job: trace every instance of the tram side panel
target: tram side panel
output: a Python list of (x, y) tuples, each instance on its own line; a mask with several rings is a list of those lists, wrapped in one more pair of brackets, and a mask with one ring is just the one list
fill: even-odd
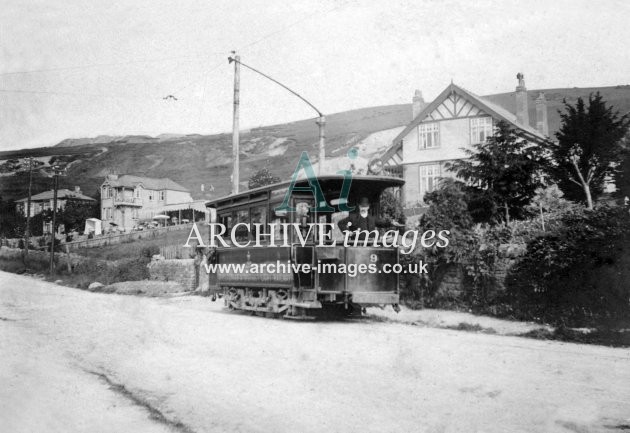
[(366, 272), (357, 272), (355, 277), (346, 275), (347, 283), (346, 290), (352, 294), (352, 302), (357, 304), (364, 305), (397, 304), (399, 300), (398, 291), (398, 275), (390, 271), (391, 267), (398, 263), (398, 250), (394, 248), (352, 247), (346, 247), (346, 264), (365, 264), (368, 268)]
[[(334, 247), (317, 249), (317, 258), (320, 265), (319, 282), (320, 290), (324, 292), (341, 291), (351, 294), (353, 303), (364, 305), (398, 304), (399, 300), (398, 293), (398, 278), (396, 274), (383, 272), (385, 264), (390, 271), (392, 266), (398, 263), (398, 253), (396, 248), (346, 247), (338, 246)], [(345, 267), (345, 272), (338, 272), (339, 268), (342, 263)]]
[[(290, 248), (286, 247), (279, 247), (273, 248), (237, 248), (219, 249), (217, 253), (217, 263), (227, 265), (232, 264), (236, 265), (245, 264), (244, 272), (239, 272), (233, 267), (230, 272), (223, 272), (217, 275), (217, 282), (220, 287), (282, 287), (289, 288), (293, 286), (293, 274), (290, 272), (269, 272), (263, 265), (272, 264), (276, 265), (280, 263), (288, 266), (291, 256)], [(250, 272), (252, 263), (257, 265), (260, 272)]]

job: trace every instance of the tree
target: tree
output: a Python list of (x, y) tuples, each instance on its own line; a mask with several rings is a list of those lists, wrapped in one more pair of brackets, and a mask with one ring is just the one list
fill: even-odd
[(99, 216), (99, 206), (98, 202), (92, 202), (86, 203), (73, 200), (68, 200), (63, 210), (58, 213), (58, 217), (56, 222), (64, 224), (66, 232), (77, 231), (83, 231), (86, 219)]
[(630, 197), (630, 138), (627, 134), (622, 141), (623, 145), (623, 152), (620, 164), (616, 167), (617, 169), (614, 175), (615, 184), (617, 188), (617, 193), (621, 198)]
[(464, 190), (464, 184), (453, 179), (448, 178), (441, 181), (439, 187), (435, 190), (425, 195), (424, 200), (429, 206), (428, 210), (422, 217), (421, 224), (424, 229), (431, 229), (436, 230), (457, 228), (462, 229), (468, 229), (472, 227), (473, 221), (469, 212)]
[[(523, 213), (523, 209), (531, 200), (537, 189), (542, 183), (539, 174), (545, 166), (545, 148), (538, 145), (533, 145), (521, 138), (507, 122), (499, 121), (496, 126), (494, 135), (488, 138), (486, 142), (475, 144), (472, 149), (463, 149), (470, 158), (447, 163), (447, 169), (456, 173), (459, 178), (468, 182), (476, 197), (476, 202), (483, 203), (484, 210), (489, 212), (488, 217), (490, 221), (510, 220), (510, 216), (521, 217)], [(470, 213), (475, 213), (473, 208)]]
[(22, 236), (25, 225), (25, 217), (17, 209), (15, 201), (11, 199), (5, 201), (0, 197), (0, 237), (17, 238)]
[(593, 210), (593, 201), (603, 192), (606, 179), (615, 176), (616, 167), (621, 162), (623, 150), (621, 141), (627, 132), (630, 122), (627, 114), (620, 117), (618, 111), (613, 112), (613, 107), (607, 107), (599, 92), (589, 96), (587, 108), (583, 98), (579, 98), (574, 106), (564, 102), (566, 112), (561, 114), (562, 125), (556, 136), (559, 142), (551, 148), (555, 164), (551, 170), (555, 181), (568, 199), (585, 202), (588, 209)]
[(267, 168), (262, 168), (252, 176), (249, 180), (248, 184), (248, 188), (251, 189), (280, 182), (281, 180), (280, 178), (271, 174)]
[(405, 223), (406, 219), (403, 209), (402, 203), (399, 197), (390, 189), (385, 189), (381, 195), (380, 200), (380, 211), (381, 217), (389, 220), (393, 220), (398, 222), (402, 224)]

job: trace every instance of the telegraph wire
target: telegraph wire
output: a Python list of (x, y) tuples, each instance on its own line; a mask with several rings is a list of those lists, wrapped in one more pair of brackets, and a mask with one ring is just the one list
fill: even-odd
[[(152, 59), (132, 60), (121, 62), (99, 63), (83, 65), (65, 66), (52, 68), (28, 70), (16, 71), (0, 72), (0, 76), (4, 76), (24, 74), (37, 73), (53, 72), (71, 70), (89, 69), (99, 67), (118, 66), (141, 63), (152, 63), (172, 61), (185, 59), (194, 60), (198, 60), (202, 56), (196, 55), (198, 56), (182, 56), (159, 58)], [(205, 53), (204, 56), (211, 56), (225, 54), (222, 50), (221, 52)]]
[[(194, 60), (199, 60), (201, 56), (177, 56), (173, 57), (169, 57), (149, 59), (133, 60), (118, 62), (101, 63), (29, 70), (0, 72), (0, 76), (5, 76), (25, 74), (87, 69), (99, 67), (120, 66), (124, 65), (172, 61), (185, 59)], [(85, 97), (134, 99), (155, 100), (163, 99), (175, 101), (179, 98), (165, 98), (164, 95), (160, 96), (139, 96), (96, 94), (91, 94), (75, 92), (43, 91), (16, 89), (0, 89), (0, 93), (33, 94), (69, 96), (81, 96)], [(352, 2), (349, 0), (322, 12), (318, 11), (307, 15), (289, 24), (284, 26), (240, 47), (238, 51), (245, 50), (266, 40), (318, 15), (325, 15), (341, 8)], [(168, 92), (169, 95), (177, 97), (177, 95), (195, 84), (207, 79), (211, 73), (219, 69), (225, 63), (221, 62), (216, 66), (208, 71), (205, 71), (195, 79), (178, 90), (174, 92)], [(225, 50), (203, 54), (205, 57), (226, 54)], [(204, 85), (202, 100), (205, 96), (206, 85)]]
[(0, 93), (34, 94), (52, 95), (65, 96), (73, 96), (103, 98), (112, 98), (144, 100), (156, 100), (157, 98), (150, 96), (136, 96), (122, 95), (94, 94), (75, 92), (46, 91), (14, 89), (0, 89)]
[(193, 80), (181, 88), (171, 93), (176, 96), (180, 93), (189, 88), (193, 85), (206, 80), (209, 76), (211, 74), (217, 70), (226, 63), (222, 61), (214, 67), (207, 71), (204, 71)]
[(242, 51), (265, 40), (299, 24), (319, 14), (324, 15), (339, 9), (344, 6), (350, 3), (351, 0), (349, 0), (323, 12), (318, 11), (308, 15), (275, 31), (271, 32), (252, 42), (240, 47), (237, 51)]

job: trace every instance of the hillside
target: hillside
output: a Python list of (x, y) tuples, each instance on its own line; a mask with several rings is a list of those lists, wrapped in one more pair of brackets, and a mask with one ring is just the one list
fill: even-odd
[[(573, 104), (577, 101), (578, 97), (588, 98), (589, 94), (599, 92), (607, 103), (623, 114), (630, 112), (630, 84), (610, 87), (576, 88), (542, 89), (538, 90), (528, 90), (529, 104), (529, 113), (530, 123), (535, 126), (536, 113), (535, 108), (535, 100), (541, 91), (545, 93), (548, 109), (548, 118), (550, 135), (554, 135), (559, 128), (561, 123), (559, 111), (564, 111), (563, 98), (569, 103)], [(515, 112), (515, 97), (513, 92), (485, 96), (485, 98), (507, 109), (511, 112)]]
[[(231, 134), (203, 135), (187, 135), (165, 134), (158, 137), (137, 136), (107, 137), (109, 141), (102, 139), (66, 139), (56, 146), (14, 151), (0, 152), (0, 195), (3, 199), (20, 198), (27, 196), (28, 174), (26, 157), (34, 157), (39, 163), (33, 178), (33, 193), (51, 188), (50, 163), (57, 161), (67, 166), (67, 176), (60, 177), (60, 187), (80, 186), (85, 194), (94, 196), (107, 173), (128, 173), (152, 177), (168, 177), (189, 188), (195, 198), (211, 198), (229, 193), (231, 169)], [(306, 150), (316, 163), (319, 131), (314, 118), (285, 124), (268, 126), (241, 132), (241, 183), (246, 186), (248, 178), (258, 170), (266, 166), (275, 174), (284, 178), (292, 172), (300, 152)], [(359, 143), (373, 133), (403, 127), (411, 118), (409, 105), (403, 104), (353, 110), (327, 116), (326, 133), (327, 157), (343, 156), (348, 148)], [(383, 151), (395, 134), (390, 132), (379, 146)], [(202, 183), (206, 192), (200, 192)]]
[[(127, 173), (152, 177), (168, 177), (189, 188), (195, 198), (217, 197), (229, 193), (231, 169), (231, 134), (201, 135), (163, 134), (157, 137), (141, 136), (101, 136), (93, 138), (67, 139), (52, 147), (0, 152), (0, 195), (1, 199), (20, 198), (27, 196), (28, 177), (25, 158), (30, 156), (39, 161), (33, 180), (33, 194), (52, 188), (50, 164), (55, 162), (67, 166), (67, 176), (60, 178), (60, 187), (80, 186), (85, 194), (94, 196), (107, 173)], [(368, 159), (380, 153), (387, 148), (395, 136), (411, 119), (410, 103), (366, 108), (328, 115), (326, 129), (326, 146), (327, 164), (336, 167), (347, 167), (346, 151), (353, 145), (359, 148), (359, 159), (354, 161), (355, 165), (364, 167)], [(317, 157), (318, 131), (314, 118), (290, 123), (263, 127), (241, 132), (241, 183), (245, 187), (250, 176), (261, 168), (267, 167), (275, 174), (283, 178), (290, 176), (301, 151), (308, 151), (314, 163)], [(585, 97), (599, 90), (607, 102), (623, 113), (630, 111), (630, 86), (593, 88), (544, 89), (548, 102), (549, 125), (552, 136), (559, 127), (563, 98), (572, 103), (580, 96)], [(485, 96), (490, 100), (514, 112), (514, 92)], [(540, 90), (529, 90), (530, 120), (535, 123), (535, 100)]]

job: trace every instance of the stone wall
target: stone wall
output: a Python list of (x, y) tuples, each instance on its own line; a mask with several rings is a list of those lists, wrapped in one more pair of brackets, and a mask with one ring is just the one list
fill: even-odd
[(197, 266), (194, 259), (165, 259), (161, 256), (155, 256), (147, 266), (150, 274), (150, 279), (162, 281), (173, 281), (180, 284), (188, 291), (193, 291), (197, 289)]
[[(515, 265), (519, 257), (523, 255), (526, 251), (525, 245), (512, 245), (504, 244), (499, 247), (497, 254), (498, 256), (494, 264), (493, 276), (494, 278), (494, 292), (487, 294), (490, 298), (505, 290), (505, 281), (511, 267)], [(464, 294), (465, 289), (466, 291), (464, 268), (464, 264), (451, 264), (441, 278), (438, 290), (439, 295), (449, 298), (457, 298)]]

